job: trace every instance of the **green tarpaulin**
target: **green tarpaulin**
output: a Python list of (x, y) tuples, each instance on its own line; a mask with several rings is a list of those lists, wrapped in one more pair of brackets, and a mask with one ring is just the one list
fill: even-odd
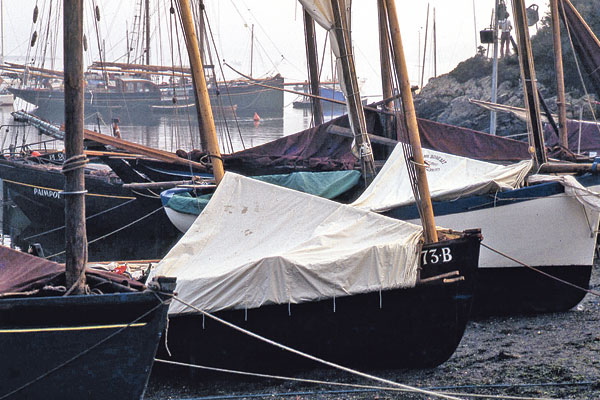
[[(360, 172), (355, 170), (347, 170), (343, 171), (313, 172), (297, 172), (289, 174), (268, 175), (251, 177), (254, 179), (318, 196), (323, 198), (332, 199), (340, 195), (355, 186), (358, 182), (360, 178)], [(208, 203), (213, 194), (207, 194), (195, 197), (188, 192), (175, 194), (167, 203), (167, 207), (179, 212), (190, 214), (199, 215)]]

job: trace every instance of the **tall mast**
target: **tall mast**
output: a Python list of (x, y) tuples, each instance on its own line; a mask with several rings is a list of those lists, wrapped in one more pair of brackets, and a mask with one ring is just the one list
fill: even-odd
[(429, 12), (430, 5), (428, 2), (427, 9), (426, 19), (425, 34), (424, 41), (423, 58), (422, 69), (421, 73), (420, 88), (424, 87), (423, 86), (424, 80), (424, 74), (426, 58), (427, 43), (428, 37)]
[(559, 118), (559, 143), (566, 148), (568, 148), (568, 140), (567, 123), (566, 110), (565, 93), (564, 76), (562, 58), (562, 47), (561, 43), (558, 6), (558, 0), (552, 0), (550, 1), (554, 49), (554, 56), (556, 76), (557, 86), (557, 102)]
[(4, 28), (3, 7), (3, 0), (0, 0), (0, 48), (1, 46), (0, 53), (0, 64), (4, 64)]
[(200, 54), (203, 59), (206, 57), (205, 50), (205, 41), (204, 41), (206, 30), (205, 32), (204, 9), (204, 1), (200, 0), (198, 4), (198, 25), (199, 29), (198, 33), (199, 39), (199, 48)]
[(198, 46), (198, 41), (195, 30), (190, 5), (189, 0), (179, 0), (179, 6), (181, 14), (182, 23), (185, 34), (185, 40), (190, 60), (191, 69), (196, 95), (198, 116), (200, 127), (200, 133), (204, 148), (212, 164), (214, 177), (217, 184), (221, 181), (224, 175), (224, 169), (218, 144), (214, 120), (201, 58)]
[[(390, 60), (390, 47), (387, 29), (387, 15), (385, 3), (385, 0), (377, 0), (378, 10), (379, 44), (380, 52), (380, 56), (382, 88), (383, 99), (389, 99), (393, 96), (392, 81), (392, 70)], [(385, 137), (392, 139), (396, 139), (396, 133), (393, 127), (392, 117), (385, 115), (385, 124), (384, 133)], [(391, 111), (394, 105), (392, 100), (391, 100), (383, 104), (384, 110)]]
[[(498, 67), (498, 21), (499, 17), (498, 14), (499, 0), (495, 0), (495, 6), (493, 14), (494, 15), (493, 22), (493, 58), (491, 100), (492, 103), (497, 103), (497, 89)], [(490, 115), (490, 134), (495, 135), (497, 126), (497, 116), (496, 111), (491, 110)]]
[[(311, 94), (315, 96), (320, 96), (319, 81), (318, 55), (317, 50), (315, 30), (315, 22), (309, 13), (305, 9), (303, 12), (304, 19), (305, 35), (306, 50)], [(321, 125), (323, 122), (323, 112), (320, 99), (316, 97), (311, 97), (312, 113), (315, 126)]]
[(145, 0), (145, 25), (146, 47), (145, 51), (146, 55), (146, 64), (150, 66), (150, 0)]
[[(389, 49), (389, 39), (387, 33), (387, 16), (385, 0), (378, 0), (378, 17), (379, 35), (380, 57), (381, 69), (382, 89), (383, 99), (389, 99), (392, 97), (391, 69)], [(393, 101), (389, 101), (383, 105), (388, 110), (393, 108)]]
[(250, 64), (250, 72), (249, 76), (252, 77), (253, 71), (253, 58), (254, 40), (254, 24), (252, 24), (251, 29), (251, 45)]
[(65, 200), (65, 238), (66, 260), (66, 285), (76, 294), (84, 293), (85, 277), (84, 271), (87, 260), (87, 242), (85, 216), (85, 194), (84, 167), (86, 161), (83, 151), (84, 111), (83, 60), (83, 0), (65, 0), (63, 6), (64, 14), (64, 81), (65, 103), (65, 152), (66, 160), (62, 168), (66, 178), (65, 189), (61, 195)]
[(434, 6), (433, 13), (433, 47), (434, 67), (434, 77), (437, 77), (437, 41), (436, 20), (436, 10)]
[(359, 152), (363, 167), (363, 172), (366, 179), (370, 179), (374, 174), (374, 162), (371, 145), (367, 133), (365, 116), (360, 97), (349, 36), (348, 24), (346, 18), (346, 13), (345, 0), (331, 0), (332, 9), (334, 18), (334, 33), (340, 51), (339, 60), (342, 72), (343, 81), (345, 85), (346, 89), (349, 117), (350, 123), (353, 133), (356, 146)]
[(425, 166), (421, 145), (417, 121), (408, 74), (407, 66), (398, 22), (398, 18), (396, 10), (395, 0), (386, 0), (389, 26), (393, 52), (394, 62), (400, 89), (410, 144), (412, 149), (416, 172), (417, 172), (417, 185), (421, 202), (422, 215), (425, 241), (429, 243), (438, 241), (437, 232), (434, 219)]
[(534, 146), (534, 161), (537, 168), (547, 162), (542, 127), (534, 64), (526, 16), (526, 8), (523, 0), (512, 0), (512, 7), (515, 24), (518, 47), (518, 53), (522, 77), (525, 103), (528, 114), (527, 120), (530, 137), (530, 145)]

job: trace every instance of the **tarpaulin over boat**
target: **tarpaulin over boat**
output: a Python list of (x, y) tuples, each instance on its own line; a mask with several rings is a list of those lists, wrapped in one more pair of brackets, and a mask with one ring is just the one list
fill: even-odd
[[(431, 150), (423, 149), (424, 158), (427, 165), (427, 178), (432, 199), (437, 200), (451, 200), (470, 195), (488, 193), (520, 186), (533, 164), (531, 160), (507, 166), (499, 165), (471, 159)], [(379, 212), (386, 211), (394, 207), (414, 203), (414, 197), (407, 170), (402, 146), (398, 145), (380, 172), (366, 190), (352, 205), (364, 209)]]
[[(243, 177), (228, 172), (216, 191), (212, 200), (183, 237), (163, 259), (151, 274), (177, 277), (177, 292), (180, 298), (203, 310), (216, 311), (228, 308), (254, 308), (267, 304), (297, 303), (393, 288), (414, 286), (417, 275), (419, 242), (422, 231), (421, 227), (314, 196)], [(170, 314), (194, 312), (179, 302), (171, 302)]]
[[(296, 170), (309, 169), (315, 171), (342, 170), (358, 168), (359, 164), (358, 160), (351, 152), (352, 139), (342, 136), (328, 133), (327, 128), (333, 124), (344, 127), (349, 127), (347, 116), (342, 116), (326, 123), (276, 140), (265, 144), (223, 156), (226, 170), (246, 171), (253, 168), (259, 170), (267, 169), (271, 171), (278, 169), (287, 169)], [(373, 112), (367, 114), (367, 132), (381, 132), (382, 129), (377, 114)]]
[[(347, 116), (342, 116), (316, 127), (251, 148), (227, 155), (223, 155), (226, 169), (246, 173), (250, 168), (259, 171), (296, 170), (309, 169), (315, 171), (323, 171), (359, 168), (359, 161), (351, 152), (352, 138), (333, 134), (327, 131), (330, 125), (349, 127)], [(423, 119), (418, 119), (420, 135), (423, 147), (485, 161), (503, 161), (508, 162), (530, 159), (527, 143), (460, 127), (445, 124)], [(367, 132), (383, 136), (383, 126), (376, 112), (366, 109)], [(374, 153), (377, 160), (380, 144), (372, 143)]]
[[(56, 287), (65, 286), (65, 269), (64, 265), (9, 248), (5, 246), (0, 246), (0, 295), (28, 292), (41, 292), (56, 291)], [(111, 272), (86, 268), (86, 277), (89, 285), (105, 293), (117, 291), (109, 282), (113, 282), (123, 286), (138, 290), (144, 289), (144, 285), (136, 281), (127, 278), (126, 276)]]
[[(346, 192), (357, 184), (361, 175), (359, 171), (353, 170), (348, 171), (305, 172), (297, 172), (289, 174), (278, 174), (252, 177), (250, 178), (284, 187), (302, 192), (329, 199), (332, 199)], [(192, 197), (188, 192), (173, 195), (166, 206), (176, 211), (190, 214), (199, 215), (213, 195), (209, 194), (196, 197)]]
[[(588, 154), (592, 152), (600, 153), (600, 125), (592, 121), (585, 121), (567, 120), (567, 128), (568, 146), (571, 151)], [(551, 147), (559, 144), (558, 138), (551, 125), (547, 124), (544, 127), (544, 138), (546, 144)]]
[[(580, 153), (600, 152), (600, 125), (592, 121), (567, 120), (568, 144), (569, 150)], [(560, 153), (560, 149), (555, 149), (559, 144), (559, 138), (554, 128), (548, 121), (547, 117), (544, 113), (541, 117), (544, 123), (544, 140), (547, 152), (550, 156), (555, 158), (564, 159), (566, 156)], [(504, 112), (508, 112), (524, 121), (527, 121), (527, 111), (525, 108), (492, 103), (483, 101), (470, 99), (470, 102), (492, 111)], [(527, 144), (524, 142), (517, 142), (524, 146), (523, 152), (527, 152)], [(554, 122), (558, 120), (557, 116), (553, 115)], [(459, 154), (452, 151), (447, 151), (453, 154)]]
[(512, 162), (531, 159), (531, 156), (528, 151), (528, 143), (485, 133), (466, 128), (441, 123), (424, 119), (418, 119), (418, 124), (422, 147), (435, 150), (442, 152), (485, 161), (499, 161)]

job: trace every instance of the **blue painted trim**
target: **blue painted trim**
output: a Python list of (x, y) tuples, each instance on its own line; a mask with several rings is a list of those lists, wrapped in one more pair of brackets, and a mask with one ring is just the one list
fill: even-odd
[[(450, 201), (433, 201), (434, 216), (440, 216), (454, 214), (464, 212), (508, 205), (564, 193), (564, 188), (560, 183), (553, 182), (534, 185), (518, 189), (500, 192), (495, 195), (491, 194), (466, 197)], [(410, 220), (419, 218), (418, 210), (414, 204), (396, 208), (386, 212), (383, 214), (390, 217), (403, 220)], [(596, 174), (587, 174), (576, 178), (582, 185), (587, 187), (596, 185), (600, 185), (600, 175)]]

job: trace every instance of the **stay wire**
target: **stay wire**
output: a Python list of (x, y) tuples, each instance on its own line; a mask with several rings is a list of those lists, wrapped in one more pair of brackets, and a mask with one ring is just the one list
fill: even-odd
[(482, 242), (480, 245), (520, 265), (536, 272), (549, 278), (557, 281), (574, 288), (598, 297), (600, 297), (600, 293), (593, 290), (584, 288), (562, 279), (552, 275), (537, 268), (523, 262), (513, 257)]
[[(136, 200), (137, 199), (131, 199), (127, 201), (118, 205), (102, 211), (85, 218), (86, 222), (93, 218), (100, 216), (123, 206), (127, 205)], [(39, 233), (26, 237), (22, 240), (26, 241), (38, 237), (42, 236), (65, 229), (65, 225), (55, 228)]]
[[(174, 361), (155, 358), (155, 362), (204, 370), (268, 379), (274, 379), (292, 382), (309, 383), (330, 386), (338, 386), (355, 388), (364, 390), (348, 391), (323, 391), (305, 392), (301, 394), (322, 394), (348, 392), (374, 392), (385, 391), (406, 392), (413, 393), (413, 389), (396, 388), (384, 386), (378, 386), (316, 380), (275, 375), (255, 373), (243, 371), (204, 366)], [(514, 400), (555, 400), (551, 398), (529, 397), (501, 395), (495, 395), (453, 392), (445, 392), (442, 394), (449, 395), (462, 396), (478, 398), (490, 398)], [(209, 396), (194, 400), (213, 399), (232, 399), (250, 397), (270, 397), (282, 395), (288, 396), (295, 395), (294, 393), (277, 394), (273, 393), (251, 395), (246, 394), (219, 396)], [(437, 387), (422, 388), (428, 390), (436, 390), (470, 388), (510, 388), (522, 386), (523, 385), (469, 385), (467, 386)], [(548, 384), (541, 384), (539, 385), (524, 385), (527, 386), (544, 386)], [(580, 385), (592, 384), (595, 382), (585, 382)]]
[[(155, 210), (129, 223), (113, 231), (92, 240), (88, 242), (88, 246), (98, 241), (102, 240), (127, 228), (149, 217), (164, 208), (164, 205)], [(66, 250), (51, 255), (44, 258), (50, 259), (66, 253)]]
[[(223, 81), (229, 102), (232, 110), (234, 106), (233, 103), (227, 82), (225, 76), (222, 63), (219, 54), (215, 40), (212, 28), (205, 7), (204, 11), (207, 30), (207, 35), (210, 35), (210, 37), (218, 64), (219, 68)], [(246, 148), (239, 124), (236, 111), (235, 113), (234, 111), (233, 116), (243, 150)], [(218, 83), (215, 74), (215, 89), (219, 91)], [(227, 127), (227, 131), (229, 135), (229, 130)], [(217, 96), (218, 99), (221, 96)]]

